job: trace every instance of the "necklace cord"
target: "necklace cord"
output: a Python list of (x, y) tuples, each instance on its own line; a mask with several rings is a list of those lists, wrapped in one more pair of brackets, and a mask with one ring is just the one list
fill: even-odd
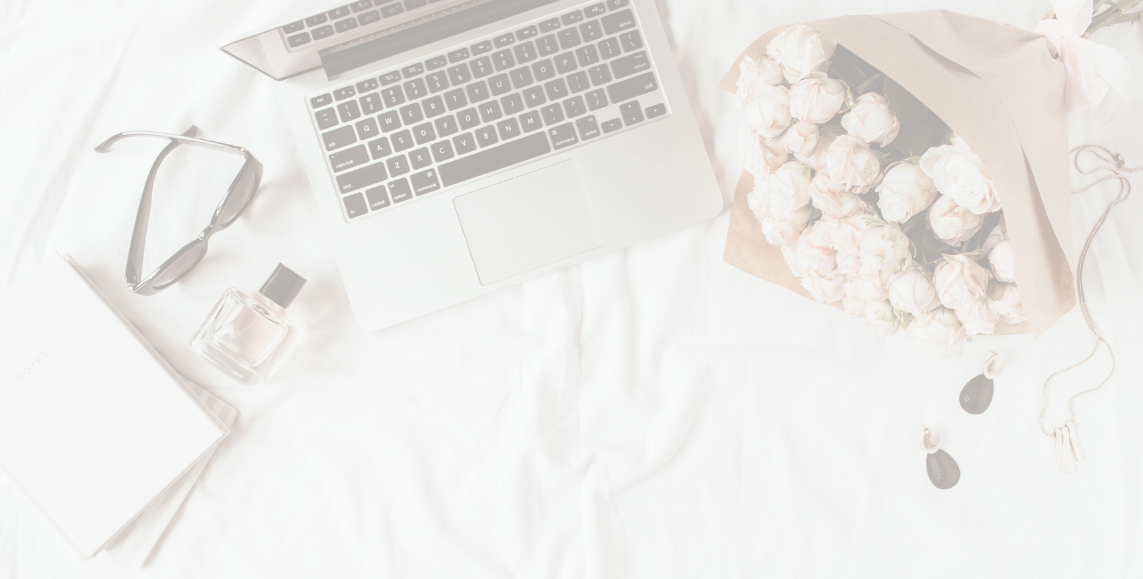
[[(1132, 191), (1131, 183), (1123, 173), (1143, 171), (1143, 167), (1127, 168), (1123, 156), (1100, 145), (1088, 144), (1071, 149), (1070, 154), (1074, 154), (1074, 166), (1082, 175), (1093, 175), (1101, 171), (1109, 171), (1113, 174), (1103, 176), (1080, 190), (1072, 190), (1072, 194), (1082, 194), (1103, 183), (1112, 180), (1119, 180), (1120, 190), (1118, 197), (1112, 201), (1095, 225), (1088, 237), (1079, 258), (1076, 277), (1077, 297), (1086, 324), (1097, 340), (1091, 353), (1086, 358), (1072, 366), (1054, 373), (1045, 381), (1042, 392), (1044, 405), (1039, 419), (1039, 426), (1042, 433), (1052, 439), (1056, 436), (1044, 428), (1043, 420), (1048, 408), (1048, 391), (1051, 381), (1056, 377), (1075, 369), (1091, 360), (1103, 345), (1111, 356), (1112, 366), (1106, 378), (1098, 385), (1093, 388), (1079, 392), (1071, 397), (1068, 402), (1068, 420), (1074, 420), (1074, 402), (1076, 398), (1099, 389), (1105, 385), (1114, 374), (1116, 361), (1111, 346), (1098, 331), (1086, 299), (1083, 276), (1086, 259), (1094, 239), (1115, 207), (1127, 200)], [(1080, 158), (1083, 152), (1088, 152), (1108, 165), (1085, 169), (1080, 163)]]

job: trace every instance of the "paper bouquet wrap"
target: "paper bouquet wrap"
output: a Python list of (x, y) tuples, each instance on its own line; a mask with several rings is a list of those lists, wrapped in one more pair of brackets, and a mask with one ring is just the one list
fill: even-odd
[[(1070, 180), (1064, 69), (1052, 44), (1043, 35), (945, 10), (871, 16), (848, 16), (803, 23), (804, 28), (820, 32), (838, 45), (831, 66), (844, 65), (847, 58), (875, 68), (885, 79), (878, 81), (902, 126), (899, 137), (895, 128), (884, 141), (896, 136), (898, 150), (907, 151), (908, 140), (918, 140), (919, 115), (934, 115), (933, 124), (971, 146), (971, 151), (981, 159), (1003, 211), (984, 227), (1002, 229), (1011, 251), (1012, 287), (1018, 287), (1025, 323), (1001, 316), (992, 334), (1043, 333), (1076, 304), (1071, 260)], [(735, 195), (724, 258), (731, 266), (805, 296), (842, 307), (842, 299), (825, 299), (794, 274), (783, 247), (770, 243), (748, 198), (755, 189), (755, 176), (744, 170)], [(789, 27), (784, 26), (766, 33), (744, 51), (719, 85), (730, 93), (738, 92), (742, 64), (766, 61), (771, 42)], [(882, 224), (875, 188), (886, 176), (881, 173), (876, 182), (858, 190), (870, 216)], [(924, 166), (922, 151), (903, 154), (893, 150), (898, 162)], [(892, 98), (891, 90), (918, 100), (920, 112), (902, 104), (908, 98)], [(796, 77), (786, 82), (785, 92), (794, 100)], [(888, 156), (874, 140), (870, 145), (884, 159)], [(861, 97), (866, 83), (854, 88), (852, 97)], [(989, 268), (989, 260), (978, 253), (971, 255)], [(808, 113), (794, 113), (791, 128)], [(938, 280), (931, 267), (926, 275), (935, 284)], [(814, 219), (823, 214), (814, 201)], [(799, 144), (797, 135), (781, 142)], [(806, 127), (815, 134), (826, 126)], [(880, 93), (870, 101), (886, 103)], [(891, 226), (905, 228), (905, 221)]]

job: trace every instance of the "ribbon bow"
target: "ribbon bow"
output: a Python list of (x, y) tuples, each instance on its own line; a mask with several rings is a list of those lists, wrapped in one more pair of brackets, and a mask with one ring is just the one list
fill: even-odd
[[(1066, 106), (1069, 113), (1091, 109), (1103, 102), (1112, 89), (1122, 96), (1126, 96), (1131, 74), (1129, 62), (1116, 49), (1082, 38), (1093, 19), (1093, 0), (1051, 0), (1056, 19), (1043, 20), (1035, 27), (1035, 32), (1045, 35), (1055, 46), (1066, 71)], [(1126, 104), (1121, 98), (1116, 116)]]

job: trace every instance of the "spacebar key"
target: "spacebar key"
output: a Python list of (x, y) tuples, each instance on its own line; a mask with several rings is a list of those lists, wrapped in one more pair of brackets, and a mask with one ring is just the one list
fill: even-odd
[(500, 145), (440, 166), (438, 170), (444, 186), (447, 187), (488, 174), (549, 153), (551, 149), (545, 132), (539, 132), (527, 137)]

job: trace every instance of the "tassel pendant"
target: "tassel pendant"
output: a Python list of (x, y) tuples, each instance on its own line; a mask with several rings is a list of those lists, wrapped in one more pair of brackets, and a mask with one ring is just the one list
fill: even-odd
[(1086, 458), (1080, 445), (1076, 431), (1076, 428), (1071, 418), (1065, 422), (1065, 427), (1068, 431), (1072, 450), (1077, 461), (1082, 462)]

